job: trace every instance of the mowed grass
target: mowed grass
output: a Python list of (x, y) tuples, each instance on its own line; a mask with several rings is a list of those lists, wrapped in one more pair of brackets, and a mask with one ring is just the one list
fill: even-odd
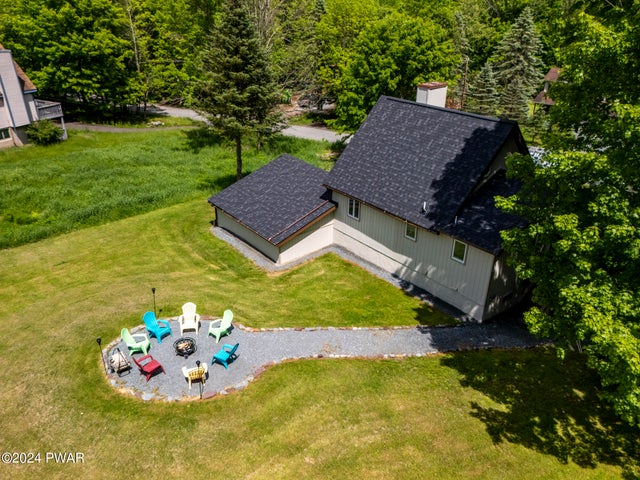
[[(545, 349), (459, 353), (399, 360), (324, 359), (286, 363), (270, 368), (244, 390), (218, 399), (185, 403), (147, 402), (118, 394), (105, 380), (95, 338), (115, 339), (121, 327), (139, 325), (142, 312), (152, 308), (151, 286), (156, 287), (157, 306), (165, 316), (178, 314), (183, 301), (193, 300), (202, 314), (220, 315), (225, 308), (233, 308), (237, 321), (253, 326), (362, 325), (413, 325), (424, 322), (424, 306), (394, 287), (333, 256), (325, 256), (279, 276), (269, 276), (207, 231), (212, 212), (204, 197), (101, 226), (87, 228), (28, 245), (0, 251), (0, 355), (1, 387), (0, 445), (3, 451), (41, 453), (41, 463), (26, 465), (0, 464), (0, 478), (115, 478), (130, 476), (149, 478), (270, 478), (463, 479), (590, 479), (631, 478), (638, 473), (638, 431), (620, 425), (598, 398), (594, 380), (577, 357), (562, 361)], [(84, 464), (45, 463), (46, 452), (81, 452)]]
[[(197, 198), (205, 198), (235, 181), (235, 153), (225, 143), (213, 144), (198, 134), (198, 129), (174, 130), (151, 129), (138, 132), (114, 133), (72, 130), (68, 141), (49, 147), (32, 146), (0, 150), (0, 181), (3, 187), (0, 191), (0, 248), (17, 246), (83, 227), (101, 224)], [(278, 136), (258, 151), (253, 142), (247, 141), (244, 150), (244, 171), (248, 173), (258, 168), (282, 153), (290, 153), (317, 166), (329, 168), (330, 164), (321, 160), (322, 154), (328, 151), (330, 144)]]

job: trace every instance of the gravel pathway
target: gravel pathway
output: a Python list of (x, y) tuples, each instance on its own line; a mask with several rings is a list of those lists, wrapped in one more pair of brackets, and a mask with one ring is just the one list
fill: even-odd
[[(267, 367), (289, 360), (316, 358), (399, 358), (431, 355), (442, 352), (498, 348), (526, 348), (543, 344), (518, 323), (502, 322), (479, 324), (466, 324), (454, 327), (360, 328), (324, 328), (252, 330), (236, 323), (231, 334), (216, 344), (214, 337), (208, 337), (209, 318), (202, 320), (199, 333), (185, 331), (185, 336), (194, 338), (197, 343), (197, 351), (187, 359), (175, 354), (172, 343), (180, 337), (177, 321), (170, 318), (173, 335), (164, 337), (161, 345), (152, 337), (150, 354), (163, 365), (166, 373), (159, 373), (146, 382), (133, 363), (130, 372), (121, 376), (111, 372), (107, 375), (112, 385), (127, 394), (137, 396), (145, 400), (179, 401), (200, 398), (200, 385), (195, 382), (190, 390), (182, 372), (182, 366), (195, 367), (196, 360), (209, 364), (208, 378), (202, 389), (203, 398), (224, 395), (246, 387), (260, 376)], [(220, 364), (210, 365), (212, 356), (226, 343), (232, 344), (239, 343), (237, 359), (226, 369)], [(105, 356), (113, 347), (118, 347), (128, 358), (127, 347), (118, 339), (105, 349)], [(133, 331), (146, 331), (142, 326)]]

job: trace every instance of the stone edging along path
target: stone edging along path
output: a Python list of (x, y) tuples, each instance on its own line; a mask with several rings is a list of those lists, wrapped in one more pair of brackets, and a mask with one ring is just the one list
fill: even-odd
[[(536, 338), (521, 325), (511, 322), (476, 324), (465, 324), (453, 327), (399, 327), (341, 328), (333, 327), (253, 329), (234, 322), (234, 330), (217, 344), (214, 337), (208, 335), (209, 321), (218, 317), (202, 317), (198, 334), (193, 331), (185, 332), (183, 336), (195, 338), (198, 350), (187, 359), (175, 354), (172, 343), (181, 337), (177, 317), (169, 318), (173, 336), (165, 336), (160, 344), (154, 336), (151, 340), (150, 354), (163, 365), (165, 373), (156, 374), (147, 383), (131, 360), (132, 370), (120, 376), (109, 371), (107, 377), (111, 385), (125, 395), (132, 395), (146, 401), (153, 400), (170, 402), (200, 399), (201, 386), (195, 382), (190, 390), (182, 372), (182, 366), (196, 367), (196, 359), (209, 365), (208, 377), (202, 388), (202, 399), (223, 396), (246, 387), (269, 367), (283, 362), (304, 359), (337, 358), (394, 359), (432, 355), (446, 352), (485, 349), (528, 348), (550, 343)], [(226, 369), (220, 364), (211, 365), (212, 355), (225, 345), (239, 343), (236, 360)], [(127, 346), (118, 337), (103, 350), (105, 357), (117, 346), (130, 361)], [(143, 325), (129, 329), (133, 333), (147, 333)]]

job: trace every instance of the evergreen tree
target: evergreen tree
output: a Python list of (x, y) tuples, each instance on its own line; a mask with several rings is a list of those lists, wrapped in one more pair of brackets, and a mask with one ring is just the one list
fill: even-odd
[(223, 7), (220, 24), (213, 31), (203, 53), (202, 70), (202, 80), (197, 88), (195, 106), (207, 119), (214, 132), (234, 142), (236, 150), (237, 178), (242, 178), (242, 138), (251, 133), (262, 133), (274, 131), (280, 119), (275, 110), (277, 95), (266, 54), (257, 34), (253, 19), (242, 0), (229, 0)]
[[(542, 70), (543, 65), (540, 57), (542, 53), (542, 43), (535, 27), (531, 10), (526, 7), (497, 47), (494, 62), (494, 70), (498, 84), (502, 87), (502, 94), (500, 102), (504, 115), (521, 120), (526, 118), (528, 113), (528, 103), (542, 81)], [(520, 89), (520, 93), (515, 91), (516, 87)]]
[(470, 87), (468, 92), (466, 110), (478, 114), (490, 116), (495, 116), (497, 111), (499, 100), (498, 86), (491, 65), (486, 63)]
[(516, 78), (504, 87), (499, 98), (500, 110), (500, 115), (505, 118), (511, 119), (520, 122), (526, 122), (529, 115), (529, 103), (531, 98), (528, 94), (527, 88), (522, 84), (521, 80)]
[(461, 12), (457, 11), (455, 13), (456, 29), (454, 35), (454, 43), (456, 52), (460, 54), (460, 63), (456, 70), (456, 74), (460, 76), (456, 84), (456, 97), (459, 98), (459, 108), (464, 110), (468, 91), (469, 68), (471, 48), (466, 34), (467, 28), (465, 19)]

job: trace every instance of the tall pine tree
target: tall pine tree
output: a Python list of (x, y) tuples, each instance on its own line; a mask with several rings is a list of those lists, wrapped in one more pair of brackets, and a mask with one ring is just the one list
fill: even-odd
[(514, 80), (506, 85), (502, 90), (499, 100), (501, 110), (500, 115), (503, 117), (521, 122), (527, 121), (529, 114), (529, 104), (531, 97), (527, 88), (519, 78), (514, 78)]
[(470, 87), (467, 98), (466, 110), (478, 114), (490, 116), (496, 116), (499, 99), (498, 86), (491, 65), (486, 63)]
[(202, 71), (202, 78), (196, 94), (196, 109), (206, 117), (213, 131), (235, 143), (236, 157), (236, 171), (238, 180), (242, 177), (242, 141), (245, 136), (252, 133), (262, 133), (275, 131), (280, 118), (275, 109), (277, 102), (277, 91), (273, 81), (267, 56), (257, 34), (253, 18), (242, 0), (230, 0), (224, 3), (220, 24), (214, 29), (203, 52)]
[(497, 82), (502, 88), (500, 103), (503, 115), (519, 120), (526, 120), (528, 113), (528, 103), (541, 83), (543, 78), (541, 57), (542, 51), (542, 43), (536, 29), (533, 19), (533, 14), (529, 8), (525, 8), (497, 47), (494, 57), (493, 67)]
[(466, 33), (467, 28), (465, 19), (461, 12), (455, 11), (456, 29), (454, 32), (454, 44), (456, 52), (460, 54), (460, 63), (456, 70), (456, 74), (460, 76), (456, 84), (456, 97), (459, 98), (459, 108), (465, 110), (466, 97), (468, 92), (469, 67), (471, 48)]

